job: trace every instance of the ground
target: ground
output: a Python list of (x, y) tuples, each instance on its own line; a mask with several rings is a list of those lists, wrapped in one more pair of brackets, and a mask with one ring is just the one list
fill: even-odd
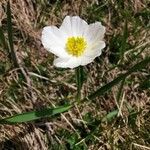
[[(89, 23), (100, 21), (106, 28), (105, 41), (107, 46), (103, 50), (102, 55), (95, 59), (95, 61), (83, 68), (83, 85), (81, 93), (82, 101), (66, 112), (51, 118), (50, 117), (16, 125), (0, 125), (0, 149), (5, 150), (60, 150), (71, 150), (81, 150), (85, 149), (92, 150), (150, 150), (150, 63), (143, 66), (138, 65), (138, 69), (132, 72), (125, 78), (112, 86), (109, 91), (110, 84), (102, 93), (95, 96), (88, 96), (92, 93), (128, 71), (134, 66), (150, 56), (150, 8), (149, 10), (150, 2), (147, 0), (105, 0), (101, 1), (95, 0), (66, 0), (62, 1), (46, 0), (36, 0), (32, 1), (28, 0), (12, 0), (10, 3), (12, 14), (13, 40), (13, 44), (16, 57), (10, 57), (9, 53), (0, 41), (0, 115), (2, 119), (18, 113), (27, 112), (34, 110), (41, 110), (42, 108), (60, 106), (66, 104), (72, 104), (75, 100), (77, 87), (76, 86), (75, 69), (61, 69), (53, 66), (53, 60), (55, 56), (44, 49), (41, 43), (41, 32), (43, 27), (49, 25), (55, 25), (59, 27), (66, 15), (77, 15), (84, 19)], [(6, 12), (7, 10), (7, 0), (0, 0), (0, 25), (1, 27), (8, 42), (7, 33), (8, 21)]]

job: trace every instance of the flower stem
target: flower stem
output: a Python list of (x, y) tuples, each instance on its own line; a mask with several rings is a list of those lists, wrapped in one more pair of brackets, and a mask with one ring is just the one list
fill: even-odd
[(76, 80), (77, 90), (76, 101), (78, 101), (79, 102), (81, 98), (81, 94), (82, 82), (82, 72), (83, 68), (80, 66), (76, 68), (75, 72), (76, 76)]

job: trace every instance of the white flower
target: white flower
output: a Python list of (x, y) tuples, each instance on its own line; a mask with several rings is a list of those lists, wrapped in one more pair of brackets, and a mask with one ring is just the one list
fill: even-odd
[(42, 32), (42, 42), (44, 46), (44, 48), (59, 57), (54, 60), (54, 64), (56, 67), (67, 68), (74, 68), (81, 65), (83, 66), (88, 64), (92, 62), (95, 58), (101, 55), (102, 50), (105, 46), (105, 42), (103, 40), (104, 35), (105, 31), (105, 27), (100, 24), (102, 23), (98, 22), (94, 23), (88, 25), (87, 22), (86, 22), (79, 17), (77, 16), (69, 17), (71, 16), (66, 16), (60, 28), (58, 28), (55, 26), (50, 26), (44, 27), (44, 28)]

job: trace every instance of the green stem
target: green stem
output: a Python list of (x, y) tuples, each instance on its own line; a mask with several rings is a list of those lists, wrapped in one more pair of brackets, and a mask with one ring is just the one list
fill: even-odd
[(79, 102), (81, 98), (81, 90), (82, 84), (81, 77), (82, 79), (81, 71), (81, 67), (80, 66), (75, 69), (76, 79), (77, 90), (76, 101), (78, 101)]

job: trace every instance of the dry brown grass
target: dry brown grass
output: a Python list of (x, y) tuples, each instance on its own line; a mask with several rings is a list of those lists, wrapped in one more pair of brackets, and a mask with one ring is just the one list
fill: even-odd
[[(130, 34), (128, 38), (128, 43), (137, 45), (125, 53), (125, 63), (124, 68), (115, 68), (109, 71), (108, 70), (114, 66), (109, 61), (110, 49), (109, 45), (112, 37), (122, 33), (124, 22), (120, 22), (115, 26), (114, 20), (115, 15), (121, 16), (122, 14), (118, 7), (115, 0), (100, 2), (96, 0), (83, 0), (64, 1), (59, 3), (55, 2), (49, 4), (44, 0), (38, 0), (34, 1), (26, 0), (10, 0), (13, 20), (14, 42), (15, 49), (20, 66), (26, 71), (26, 78), (24, 79), (17, 68), (12, 68), (6, 53), (0, 48), (0, 60), (5, 63), (5, 72), (0, 77), (0, 116), (3, 118), (18, 113), (29, 111), (35, 109), (40, 109), (46, 106), (53, 106), (65, 103), (66, 99), (72, 102), (75, 95), (76, 88), (74, 76), (74, 70), (58, 70), (52, 66), (53, 56), (44, 50), (40, 40), (41, 32), (42, 28), (46, 25), (55, 25), (59, 26), (66, 15), (79, 15), (88, 20), (92, 17), (96, 16), (95, 10), (103, 3), (106, 7), (107, 14), (102, 18), (107, 30), (105, 39), (108, 45), (105, 50), (102, 56), (85, 68), (88, 74), (87, 79), (83, 85), (82, 96), (87, 96), (91, 91), (95, 91), (98, 87), (106, 84), (128, 69), (128, 66), (132, 66), (137, 61), (132, 62), (133, 58), (131, 54), (140, 52), (141, 48), (145, 46), (145, 50), (140, 55), (138, 59), (142, 60), (146, 55), (150, 55), (149, 42), (150, 32), (141, 25), (138, 28), (138, 32), (137, 36)], [(57, 145), (66, 145), (65, 135), (60, 133), (62, 129), (70, 133), (71, 137), (73, 133), (79, 139), (76, 145), (85, 144), (89, 150), (105, 150), (109, 149), (122, 150), (126, 149), (147, 150), (150, 144), (147, 139), (145, 132), (149, 132), (150, 124), (149, 112), (150, 108), (150, 90), (139, 90), (139, 84), (150, 72), (150, 68), (147, 66), (147, 72), (143, 73), (139, 72), (132, 74), (124, 86), (122, 96), (118, 104), (116, 98), (119, 86), (114, 87), (110, 92), (92, 101), (87, 101), (62, 115), (57, 119), (43, 119), (35, 122), (18, 125), (0, 125), (0, 149), (5, 150), (9, 149), (24, 150), (42, 150), (55, 149)], [(119, 107), (121, 117), (116, 118), (110, 123), (97, 124), (97, 132), (93, 134), (93, 141), (97, 142), (91, 144), (85, 141), (84, 137), (80, 134), (79, 129), (83, 127), (84, 132), (90, 133), (91, 130), (84, 118), (87, 113), (91, 114), (93, 118), (100, 119), (109, 112)], [(132, 12), (136, 14), (148, 6), (148, 2), (143, 0), (126, 1), (124, 3), (124, 9), (131, 5)], [(6, 26), (6, 11), (2, 8), (6, 8), (6, 0), (1, 0), (0, 25)], [(130, 124), (129, 113), (126, 108), (126, 105), (133, 108), (139, 113), (135, 119), (135, 125)], [(128, 26), (131, 34), (135, 22), (129, 21)], [(92, 7), (93, 14), (89, 11)]]

